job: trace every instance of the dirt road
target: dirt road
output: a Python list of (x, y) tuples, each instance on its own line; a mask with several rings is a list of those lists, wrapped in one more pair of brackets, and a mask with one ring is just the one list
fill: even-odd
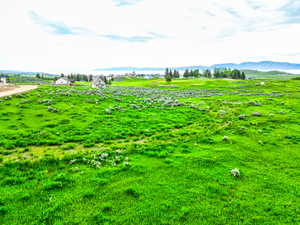
[(12, 85), (9, 85), (5, 86), (0, 86), (0, 97), (3, 97), (8, 96), (25, 92), (35, 89), (39, 86), (37, 85), (20, 85), (16, 86)]

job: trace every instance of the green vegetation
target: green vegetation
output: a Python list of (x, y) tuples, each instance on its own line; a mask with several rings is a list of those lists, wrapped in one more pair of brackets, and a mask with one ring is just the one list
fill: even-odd
[(254, 79), (260, 78), (260, 79), (264, 78), (271, 79), (289, 79), (294, 78), (300, 76), (298, 75), (292, 74), (280, 71), (268, 71), (262, 72), (264, 71), (250, 70), (243, 70), (247, 77)]
[[(300, 92), (300, 80), (272, 80), (248, 81), (225, 79), (176, 79), (169, 83), (161, 79), (148, 80), (138, 79), (126, 79), (119, 82), (113, 82), (113, 86), (104, 90), (91, 89), (87, 86), (69, 87), (42, 86), (34, 91), (0, 99), (0, 224), (10, 225), (19, 224), (115, 224), (282, 224), (300, 224), (300, 190)], [(230, 172), (233, 168), (238, 168), (241, 176), (235, 178)]]
[[(188, 70), (188, 69), (184, 71), (183, 76), (185, 78), (198, 78), (202, 77), (207, 78), (221, 78), (240, 79), (245, 81), (246, 77), (245, 73), (239, 70), (235, 69), (219, 68), (215, 68), (212, 73), (209, 69), (204, 70), (202, 73), (198, 70), (200, 69), (192, 70)], [(166, 68), (165, 75), (164, 75), (166, 82), (171, 82), (173, 78), (178, 78), (181, 76), (180, 75), (179, 71)]]

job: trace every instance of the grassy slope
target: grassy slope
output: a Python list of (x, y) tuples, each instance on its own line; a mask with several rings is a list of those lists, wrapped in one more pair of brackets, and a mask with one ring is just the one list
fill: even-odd
[(247, 70), (243, 70), (245, 73), (247, 77), (249, 77), (257, 79), (265, 78), (272, 79), (290, 79), (296, 77), (300, 76), (299, 75), (293, 74), (288, 73), (279, 71), (265, 71)]
[[(300, 106), (298, 97), (291, 95), (299, 95), (300, 81), (276, 80), (267, 80), (265, 86), (256, 86), (254, 81), (239, 82), (230, 80), (182, 80), (167, 84), (160, 80), (151, 81), (129, 80), (113, 84), (117, 86), (139, 86), (156, 87), (148, 92), (140, 89), (126, 89), (122, 92), (92, 93), (85, 88), (43, 87), (27, 94), (0, 102), (0, 143), (2, 166), (0, 166), (0, 223), (10, 224), (296, 224), (300, 222), (299, 213), (300, 126), (299, 122)], [(159, 97), (155, 94), (155, 90), (161, 90), (185, 103), (183, 106), (170, 106), (162, 101), (152, 102)], [(90, 164), (95, 154), (109, 153), (110, 159), (103, 162), (99, 169)], [(241, 177), (237, 179), (230, 175), (230, 170), (236, 167), (240, 169)], [(57, 113), (47, 111), (49, 106), (60, 111)], [(124, 165), (124, 157), (129, 157), (129, 166)], [(137, 96), (147, 96), (145, 102), (141, 102)], [(237, 119), (240, 114), (248, 115), (244, 120)], [(252, 116), (252, 112), (261, 112), (261, 117)], [(49, 103), (38, 103), (40, 99), (53, 101)], [(223, 141), (223, 136), (229, 136), (229, 141)], [(179, 88), (167, 88), (162, 86), (176, 86)], [(249, 105), (251, 101), (262, 105)], [(204, 93), (190, 94), (199, 90)], [(122, 152), (116, 155), (117, 149)]]

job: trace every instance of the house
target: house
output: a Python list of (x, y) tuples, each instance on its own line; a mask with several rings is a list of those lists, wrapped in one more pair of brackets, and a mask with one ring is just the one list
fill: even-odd
[(102, 88), (106, 88), (106, 84), (105, 80), (106, 80), (104, 76), (94, 76), (92, 80), (92, 82), (91, 87), (94, 88), (99, 88), (97, 89)]
[(58, 78), (55, 82), (55, 85), (65, 85), (69, 86), (72, 85), (73, 82), (68, 78), (66, 77), (62, 77)]
[(0, 78), (0, 84), (2, 85), (6, 85), (7, 83), (7, 76), (1, 75)]

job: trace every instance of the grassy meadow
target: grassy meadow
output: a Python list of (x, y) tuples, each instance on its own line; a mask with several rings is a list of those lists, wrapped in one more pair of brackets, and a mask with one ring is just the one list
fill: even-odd
[[(62, 87), (43, 85), (34, 91), (0, 99), (0, 224), (6, 225), (23, 224), (39, 225), (112, 224), (128, 225), (159, 224), (221, 224), (300, 224), (300, 80), (273, 79), (245, 81), (221, 79), (208, 80), (204, 79), (177, 80), (167, 83), (161, 79), (150, 80), (136, 79), (127, 79), (114, 83), (111, 87), (101, 90), (92, 89), (87, 86)], [(240, 169), (240, 177), (233, 177), (230, 172), (234, 168)]]

